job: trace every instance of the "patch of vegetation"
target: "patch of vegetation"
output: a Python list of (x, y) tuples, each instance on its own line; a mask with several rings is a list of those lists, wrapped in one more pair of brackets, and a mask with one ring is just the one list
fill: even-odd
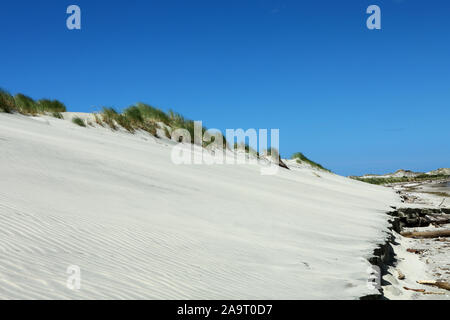
[(146, 120), (148, 121), (145, 121), (140, 129), (141, 129), (147, 132), (156, 137), (157, 135), (157, 124), (154, 122), (150, 120)]
[(388, 178), (380, 177), (381, 178), (373, 177), (368, 178), (360, 177), (349, 177), (352, 178), (352, 179), (372, 184), (379, 185), (393, 184), (394, 183), (420, 182), (428, 180), (437, 180), (450, 178), (450, 176), (441, 174), (439, 175), (429, 175), (423, 174), (415, 177), (392, 177)]
[(122, 114), (118, 114), (115, 119), (119, 125), (128, 131), (132, 133), (136, 132), (135, 131), (134, 126), (133, 128), (132, 122), (126, 115)]
[(295, 160), (296, 160), (296, 162), (300, 164), (303, 163), (307, 163), (313, 167), (315, 168), (329, 172), (331, 172), (330, 170), (325, 168), (321, 165), (320, 164), (313, 161), (306, 157), (303, 153), (299, 152), (292, 154), (292, 159)]
[(57, 100), (42, 99), (37, 102), (37, 110), (42, 113), (47, 112), (66, 112), (66, 106), (61, 102)]
[(234, 143), (234, 150), (244, 150), (245, 152), (246, 153), (257, 156), (258, 157), (260, 156), (259, 152), (250, 146), (248, 145), (250, 144), (242, 142), (240, 143)]
[(96, 113), (92, 114), (94, 115), (95, 122), (99, 125), (103, 127), (104, 126), (103, 122), (101, 118), (101, 116), (100, 116)]
[(165, 135), (168, 139), (171, 139), (171, 134), (168, 128), (166, 127), (164, 127), (164, 131)]
[(264, 151), (264, 153), (265, 155), (274, 159), (279, 159), (280, 157), (280, 155), (278, 149), (271, 147)]
[(11, 113), (15, 111), (16, 109), (15, 101), (14, 99), (6, 90), (0, 89), (0, 109), (2, 112)]
[(36, 115), (38, 112), (38, 108), (37, 104), (33, 99), (29, 97), (19, 93), (14, 98), (17, 111), (23, 114), (25, 114)]
[(141, 109), (140, 109), (136, 106), (131, 106), (124, 111), (124, 115), (133, 126), (142, 126), (142, 125), (144, 122), (144, 117), (142, 116)]
[(58, 119), (63, 119), (63, 117), (61, 113), (59, 112), (54, 112), (53, 111), (52, 116)]
[[(186, 119), (181, 115), (170, 110), (169, 113), (169, 118), (170, 122), (169, 125), (174, 129), (184, 129), (188, 131), (190, 135), (191, 139), (191, 143), (195, 143), (194, 138), (195, 129), (195, 125), (194, 121)], [(204, 135), (207, 130), (207, 128), (203, 126), (202, 126), (201, 130), (202, 132), (202, 136)], [(198, 143), (203, 144), (203, 141)]]
[[(213, 135), (210, 142), (198, 141), (194, 141), (195, 125), (194, 121), (188, 119), (180, 114), (173, 111), (166, 113), (162, 110), (144, 103), (139, 103), (129, 107), (121, 113), (114, 108), (104, 107), (101, 112), (93, 114), (94, 121), (86, 121), (76, 116), (72, 120), (73, 123), (83, 127), (90, 126), (94, 126), (94, 122), (103, 127), (107, 125), (113, 130), (118, 130), (119, 126), (132, 133), (139, 129), (147, 132), (154, 136), (157, 136), (158, 123), (162, 123), (166, 126), (161, 126), (167, 138), (171, 139), (171, 133), (176, 129), (185, 129), (191, 136), (191, 143), (197, 143), (205, 147), (215, 141), (219, 136)], [(18, 112), (27, 115), (47, 114), (59, 119), (64, 119), (61, 113), (67, 111), (66, 106), (61, 102), (57, 100), (43, 99), (36, 101), (26, 95), (19, 93), (13, 97), (7, 91), (0, 89), (0, 111), (9, 113)], [(259, 153), (246, 143), (243, 148), (248, 153), (252, 153), (259, 157)], [(231, 149), (224, 135), (220, 133), (224, 149)], [(207, 128), (202, 126), (201, 131), (203, 137), (206, 134)]]
[(72, 120), (73, 123), (77, 125), (82, 127), (86, 127), (86, 125), (84, 121), (80, 118), (78, 117), (74, 117)]
[(158, 122), (162, 122), (167, 125), (170, 125), (170, 117), (163, 111), (159, 109), (143, 103), (139, 103), (135, 106), (138, 108), (143, 119), (152, 119)]
[(104, 107), (102, 111), (102, 116), (104, 124), (105, 123), (113, 130), (117, 130), (116, 120), (118, 116), (119, 115), (117, 111), (113, 108)]
[(0, 89), (0, 111), (8, 113), (18, 112), (25, 115), (49, 114), (53, 115), (56, 113), (66, 112), (66, 106), (61, 102), (57, 100), (52, 100), (44, 99), (37, 101), (35, 101), (31, 98), (23, 94), (19, 93), (14, 96), (14, 97), (10, 94), (6, 90)]

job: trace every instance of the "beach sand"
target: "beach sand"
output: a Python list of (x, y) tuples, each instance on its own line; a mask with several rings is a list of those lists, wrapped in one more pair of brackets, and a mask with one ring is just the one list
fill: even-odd
[[(400, 205), (398, 196), (392, 189), (371, 185), (307, 167), (296, 166), (289, 170), (282, 169), (275, 176), (261, 176), (259, 165), (174, 165), (169, 157), (174, 143), (166, 139), (157, 139), (146, 133), (129, 134), (123, 131), (115, 132), (98, 126), (83, 128), (65, 120), (48, 117), (30, 117), (0, 113), (0, 299), (354, 299), (378, 292), (367, 285), (369, 260), (376, 246), (384, 242), (389, 233), (386, 213), (391, 205)], [(81, 271), (81, 290), (72, 290), (66, 286), (68, 266), (78, 266)], [(73, 114), (63, 114), (68, 120)]]

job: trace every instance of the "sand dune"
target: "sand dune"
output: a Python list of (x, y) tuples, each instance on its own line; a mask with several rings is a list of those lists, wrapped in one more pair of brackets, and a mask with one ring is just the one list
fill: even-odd
[[(174, 165), (170, 160), (172, 142), (141, 133), (112, 132), (105, 128), (79, 127), (68, 121), (45, 117), (36, 118), (0, 113), (0, 299), (221, 299), (287, 299), (320, 298), (354, 299), (374, 292), (367, 287), (369, 257), (378, 243), (383, 242), (388, 224), (385, 212), (399, 201), (392, 190), (352, 180), (325, 172), (317, 172), (310, 168), (296, 167), (289, 171), (282, 169), (276, 176), (261, 176), (258, 165)], [(81, 290), (71, 290), (66, 287), (67, 269), (71, 264), (81, 267)]]

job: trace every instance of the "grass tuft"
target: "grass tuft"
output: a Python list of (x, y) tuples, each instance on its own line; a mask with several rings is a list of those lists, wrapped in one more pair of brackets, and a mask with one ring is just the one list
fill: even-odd
[(53, 111), (52, 116), (58, 119), (63, 119), (63, 115), (59, 112), (54, 112)]
[(73, 123), (77, 125), (82, 127), (86, 127), (86, 125), (84, 121), (80, 118), (76, 116), (75, 116), (72, 120)]
[(57, 100), (42, 99), (37, 102), (37, 109), (40, 113), (49, 112), (66, 112), (66, 106), (61, 102)]
[(6, 90), (0, 89), (0, 109), (2, 112), (11, 113), (15, 111), (16, 111), (16, 106), (14, 98), (9, 94)]
[(102, 111), (102, 114), (103, 120), (112, 130), (116, 130), (118, 129), (116, 125), (116, 120), (118, 116), (118, 115), (117, 111), (113, 108), (104, 107)]
[(170, 117), (163, 111), (159, 109), (143, 103), (138, 103), (135, 108), (138, 108), (143, 119), (151, 119), (157, 122), (162, 122), (167, 125), (170, 125)]
[(19, 93), (14, 98), (17, 109), (20, 113), (25, 114), (36, 115), (38, 112), (38, 108), (36, 103), (33, 99), (29, 97)]

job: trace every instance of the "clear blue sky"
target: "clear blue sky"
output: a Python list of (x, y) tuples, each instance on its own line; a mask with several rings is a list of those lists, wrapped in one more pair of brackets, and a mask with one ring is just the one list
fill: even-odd
[[(83, 0), (31, 1), (1, 1), (0, 8), (0, 86), (13, 93), (22, 92), (36, 98), (48, 97), (62, 100), (71, 111), (92, 111), (101, 106), (112, 106), (120, 109), (139, 101), (146, 102), (166, 110), (172, 109), (194, 120), (203, 120), (205, 126), (221, 129), (232, 128), (280, 128), (281, 153), (285, 158), (298, 150), (339, 174), (383, 173), (401, 168), (426, 171), (440, 167), (450, 167), (450, 1), (397, 0), (293, 1), (263, 0), (256, 1), (236, 0), (125, 0), (116, 1)], [(82, 31), (69, 31), (66, 27), (66, 7), (71, 4), (80, 5), (82, 12)], [(366, 8), (371, 4), (380, 5), (382, 12), (382, 30), (369, 31), (366, 27)]]

